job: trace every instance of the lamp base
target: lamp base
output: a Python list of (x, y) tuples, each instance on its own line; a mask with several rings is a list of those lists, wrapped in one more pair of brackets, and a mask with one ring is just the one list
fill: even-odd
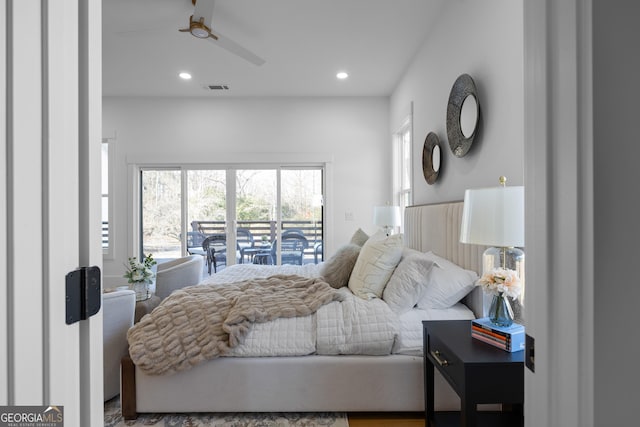
[(382, 228), (386, 236), (389, 237), (392, 233), (393, 235), (393, 227), (391, 226), (383, 226)]
[(498, 268), (502, 268), (514, 270), (520, 279), (524, 280), (524, 253), (521, 249), (513, 247), (490, 247), (485, 250), (483, 254), (483, 271), (486, 272)]

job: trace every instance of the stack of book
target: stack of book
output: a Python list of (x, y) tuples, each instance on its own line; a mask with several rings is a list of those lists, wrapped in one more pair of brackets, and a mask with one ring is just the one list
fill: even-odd
[(523, 325), (515, 323), (508, 327), (500, 327), (492, 323), (488, 317), (473, 320), (471, 323), (471, 329), (472, 337), (479, 340), (509, 352), (524, 350), (525, 346), (525, 329)]

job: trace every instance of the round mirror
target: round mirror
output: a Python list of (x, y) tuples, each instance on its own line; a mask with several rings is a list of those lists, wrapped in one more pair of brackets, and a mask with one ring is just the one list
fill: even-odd
[(438, 137), (435, 133), (431, 132), (427, 135), (423, 147), (422, 165), (423, 167), (423, 174), (426, 181), (430, 185), (435, 183), (438, 178), (441, 165), (441, 151)]
[(433, 148), (432, 153), (432, 159), (433, 171), (438, 172), (440, 168), (441, 155), (440, 150), (440, 146), (436, 144)]
[(478, 106), (477, 101), (474, 94), (469, 94), (463, 102), (460, 115), (460, 126), (462, 134), (465, 138), (470, 138), (475, 131), (476, 126), (478, 118)]
[(446, 123), (448, 140), (451, 151), (457, 157), (462, 157), (466, 155), (470, 149), (478, 133), (478, 128), (480, 121), (480, 105), (473, 79), (468, 74), (462, 74), (456, 80), (450, 93), (447, 109)]

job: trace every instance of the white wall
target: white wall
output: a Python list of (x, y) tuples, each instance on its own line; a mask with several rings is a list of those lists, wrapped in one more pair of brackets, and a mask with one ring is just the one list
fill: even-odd
[[(521, 185), (523, 181), (523, 10), (521, 1), (505, 0), (458, 0), (447, 2), (440, 11), (440, 16), (391, 97), (355, 98), (160, 98), (108, 97), (104, 99), (103, 137), (116, 136), (115, 182), (113, 187), (114, 205), (115, 260), (105, 260), (104, 268), (107, 286), (121, 279), (123, 261), (132, 253), (131, 219), (127, 163), (151, 158), (156, 163), (188, 162), (214, 163), (247, 158), (253, 161), (272, 161), (287, 152), (290, 159), (330, 158), (333, 172), (331, 189), (333, 205), (328, 207), (333, 225), (326, 236), (334, 248), (345, 242), (357, 226), (373, 232), (372, 206), (391, 200), (391, 133), (399, 127), (413, 102), (414, 204), (462, 199), (465, 188), (497, 185), (499, 175), (507, 175), (510, 185)], [(448, 147), (445, 123), (447, 102), (453, 82), (462, 73), (469, 73), (475, 79), (482, 113), (479, 134), (470, 152), (464, 158), (455, 158)], [(443, 163), (439, 181), (429, 186), (423, 178), (421, 162), (424, 139), (429, 131), (436, 132), (441, 140)], [(355, 221), (345, 221), (345, 213), (353, 213)]]
[[(105, 284), (108, 288), (122, 282), (123, 262), (134, 253), (131, 244), (132, 217), (127, 164), (133, 162), (144, 162), (170, 165), (177, 162), (211, 164), (241, 161), (271, 163), (285, 158), (291, 161), (329, 160), (332, 173), (327, 191), (333, 205), (327, 206), (333, 227), (327, 230), (328, 250), (346, 243), (358, 226), (369, 232), (375, 231), (372, 221), (373, 206), (390, 200), (391, 188), (390, 156), (391, 138), (388, 124), (389, 102), (387, 97), (337, 98), (161, 98), (105, 97), (103, 101), (103, 137), (115, 137), (115, 159), (113, 188), (114, 208), (114, 259), (104, 261)], [(345, 221), (346, 212), (353, 214), (354, 221)]]
[(640, 68), (640, 57), (636, 54), (640, 31), (637, 20), (640, 15), (640, 3), (627, 1), (593, 0), (593, 64), (594, 200), (594, 278), (594, 310), (595, 426), (617, 426), (638, 424), (638, 397), (640, 347), (635, 319), (640, 298), (636, 266), (639, 258), (638, 243), (640, 239), (640, 200), (638, 186), (640, 182), (638, 131), (638, 100), (640, 96), (640, 87), (637, 83), (637, 75)]
[[(522, 185), (524, 178), (524, 95), (523, 72), (523, 6), (520, 0), (457, 0), (446, 2), (421, 48), (391, 97), (390, 130), (395, 131), (406, 114), (409, 105), (413, 101), (414, 204), (462, 200), (466, 188), (498, 186), (498, 176), (505, 175), (508, 179), (508, 185)], [(482, 117), (478, 136), (468, 154), (462, 158), (455, 157), (449, 148), (446, 131), (446, 112), (450, 90), (458, 76), (465, 73), (469, 74), (476, 84)], [(433, 185), (427, 185), (422, 172), (422, 150), (425, 137), (431, 131), (439, 136), (443, 157), (442, 167), (438, 181)]]

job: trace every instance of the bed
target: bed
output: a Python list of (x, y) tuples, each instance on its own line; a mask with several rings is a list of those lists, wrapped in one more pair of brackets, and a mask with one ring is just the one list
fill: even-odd
[[(424, 410), (424, 400), (421, 320), (482, 317), (486, 312), (488, 302), (479, 288), (462, 290), (457, 288), (454, 292), (463, 292), (466, 296), (448, 309), (410, 308), (397, 315), (394, 325), (400, 331), (393, 340), (391, 354), (366, 355), (362, 354), (320, 354), (316, 352), (256, 357), (250, 351), (207, 361), (192, 368), (167, 375), (154, 375), (145, 372), (127, 357), (122, 362), (122, 410), (125, 418), (131, 419), (144, 412), (315, 412), (334, 411), (357, 412), (411, 412)], [(462, 202), (410, 207), (406, 209), (403, 258), (430, 252), (438, 255), (456, 268), (469, 272), (481, 270), (481, 255), (484, 248), (459, 244), (459, 234)], [(268, 266), (241, 265), (228, 268), (206, 280), (204, 284), (222, 283), (248, 277), (265, 277), (277, 271)], [(442, 378), (436, 377), (435, 410), (459, 410), (459, 399)], [(323, 265), (280, 266), (278, 273), (315, 277)], [(318, 313), (330, 306), (333, 302), (318, 309)]]

